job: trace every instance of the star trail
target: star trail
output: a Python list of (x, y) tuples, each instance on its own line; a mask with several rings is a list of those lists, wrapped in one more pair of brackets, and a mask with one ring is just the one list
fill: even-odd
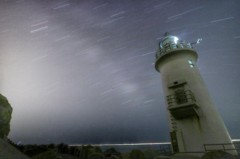
[(169, 133), (165, 102), (161, 84), (160, 74), (154, 69), (155, 53), (159, 41), (166, 31), (187, 41), (194, 42), (201, 38), (201, 43), (194, 46), (200, 56), (197, 64), (218, 110), (223, 118), (232, 138), (240, 138), (239, 116), (240, 92), (239, 86), (240, 77), (239, 64), (240, 36), (240, 1), (236, 0), (203, 1), (151, 0), (88, 0), (1, 0), (0, 5), (0, 85), (1, 93), (7, 97), (13, 108), (10, 137), (14, 142), (29, 143), (58, 143), (63, 142), (71, 144), (89, 143), (94, 144), (114, 143), (119, 144), (127, 143), (158, 142), (169, 142)]

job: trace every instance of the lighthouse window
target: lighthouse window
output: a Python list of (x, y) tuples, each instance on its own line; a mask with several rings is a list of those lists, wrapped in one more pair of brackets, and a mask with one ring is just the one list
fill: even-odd
[(194, 68), (194, 64), (192, 60), (188, 60), (189, 66), (192, 68)]
[(189, 65), (190, 64), (193, 64), (192, 60), (188, 60)]

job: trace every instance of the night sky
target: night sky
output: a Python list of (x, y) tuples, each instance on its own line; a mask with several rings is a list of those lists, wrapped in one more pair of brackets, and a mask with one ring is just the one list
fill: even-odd
[(193, 42), (199, 38), (203, 39), (201, 43), (195, 47), (199, 54), (198, 66), (216, 106), (223, 118), (232, 138), (240, 138), (240, 61), (240, 0), (234, 0), (100, 0), (0, 0), (0, 92), (7, 97), (13, 108), (10, 138), (17, 143), (58, 143), (62, 142), (79, 144), (84, 143), (117, 143), (158, 142), (169, 141), (169, 135), (168, 122), (160, 75), (154, 68), (155, 52), (158, 46), (158, 42), (166, 31), (186, 41)]

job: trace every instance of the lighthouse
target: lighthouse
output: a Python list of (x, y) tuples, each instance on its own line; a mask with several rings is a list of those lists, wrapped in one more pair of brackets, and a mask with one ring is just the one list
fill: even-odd
[(201, 156), (208, 151), (221, 150), (236, 155), (237, 153), (225, 125), (218, 112), (209, 94), (203, 79), (197, 66), (198, 53), (193, 48), (191, 43), (184, 41), (175, 36), (170, 35), (167, 33), (160, 41), (156, 55), (155, 68), (161, 75), (162, 83), (169, 120), (170, 131), (170, 135), (173, 153), (178, 154), (188, 154)]

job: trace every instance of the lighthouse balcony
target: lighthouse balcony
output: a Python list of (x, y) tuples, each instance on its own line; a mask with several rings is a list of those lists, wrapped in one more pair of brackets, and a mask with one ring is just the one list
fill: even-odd
[(160, 58), (162, 56), (171, 52), (175, 50), (190, 49), (192, 50), (193, 48), (191, 44), (189, 43), (187, 43), (183, 41), (179, 41), (175, 42), (170, 42), (165, 44), (160, 48), (158, 50), (156, 54), (156, 59)]
[(192, 117), (198, 117), (199, 115), (198, 110), (199, 106), (197, 104), (193, 93), (189, 90), (181, 90), (183, 91), (178, 91), (171, 95), (168, 95), (167, 98), (168, 108), (170, 112), (176, 120), (177, 119), (182, 119)]

